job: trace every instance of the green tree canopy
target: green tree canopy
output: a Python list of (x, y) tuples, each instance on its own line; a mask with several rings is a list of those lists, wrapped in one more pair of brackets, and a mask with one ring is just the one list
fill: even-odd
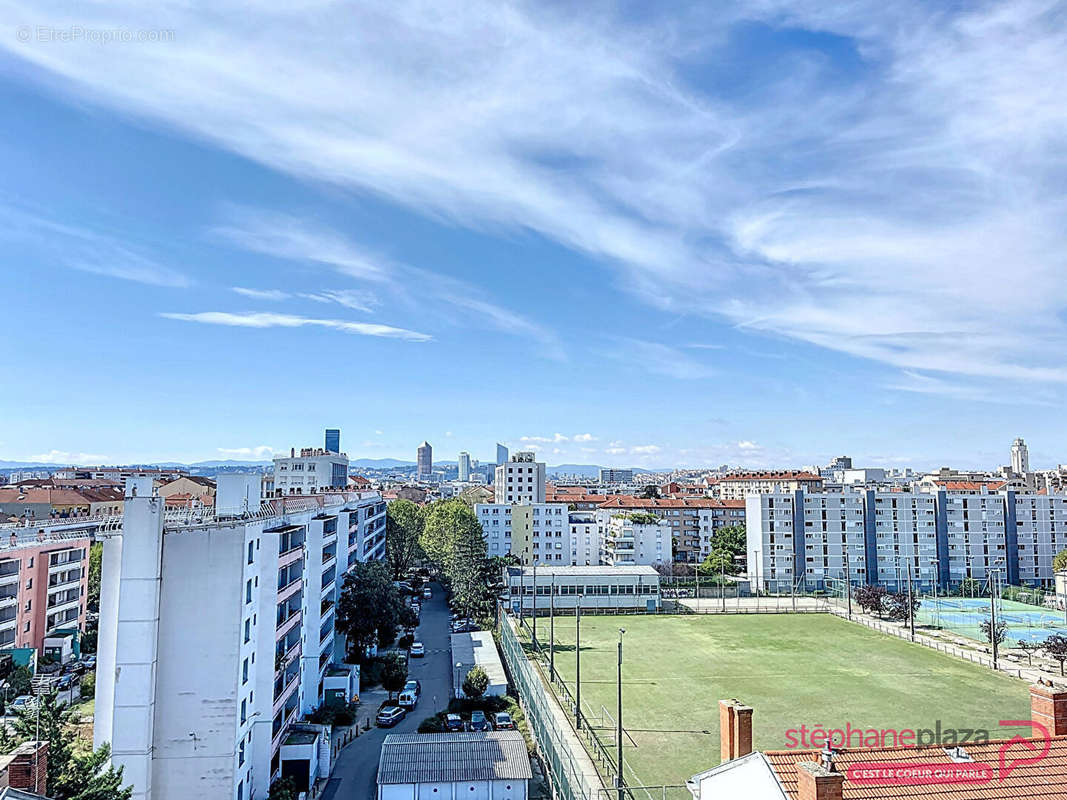
[(337, 609), (337, 628), (347, 637), (350, 657), (357, 663), (363, 663), (369, 649), (375, 645), (387, 646), (395, 640), (400, 617), (400, 610), (403, 604), (398, 592), (392, 581), (389, 569), (384, 563), (374, 561), (356, 564), (354, 570), (345, 577)]
[(1067, 570), (1067, 549), (1066, 549), (1056, 554), (1053, 560), (1053, 567), (1054, 571), (1062, 571)]
[(387, 505), (386, 520), (387, 548), (386, 559), (392, 572), (394, 580), (399, 580), (405, 576), (410, 568), (422, 555), (420, 541), (423, 531), (424, 520), (422, 508), (409, 500), (396, 500)]
[(474, 699), (480, 698), (488, 688), (489, 680), (488, 675), (482, 667), (476, 666), (471, 669), (467, 674), (463, 682), (462, 687), (463, 694), (468, 698)]
[(408, 669), (403, 657), (394, 656), (386, 660), (382, 670), (381, 681), (382, 687), (390, 692), (390, 700), (395, 693), (403, 689), (408, 676)]

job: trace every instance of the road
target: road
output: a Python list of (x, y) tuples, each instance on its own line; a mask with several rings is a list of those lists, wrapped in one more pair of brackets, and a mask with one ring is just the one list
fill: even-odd
[(425, 645), (426, 657), (410, 659), (409, 677), (421, 681), (422, 693), (418, 706), (392, 729), (375, 728), (359, 737), (343, 750), (335, 766), (329, 787), (323, 795), (322, 800), (364, 800), (376, 797), (376, 775), (381, 745), (388, 733), (414, 733), (421, 721), (446, 707), (451, 694), (450, 612), (439, 586), (431, 583), (433, 596), (429, 601), (423, 600), (419, 626), (415, 637)]

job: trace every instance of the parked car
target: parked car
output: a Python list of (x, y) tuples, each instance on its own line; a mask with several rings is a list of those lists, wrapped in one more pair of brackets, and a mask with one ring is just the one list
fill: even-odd
[(424, 646), (422, 642), (413, 642), (410, 648), (410, 655), (413, 657), (423, 657), (425, 654), (425, 650)]
[(432, 591), (430, 587), (424, 587), (422, 591), (422, 597), (425, 599), (432, 599)]
[(460, 633), (473, 632), (479, 630), (479, 626), (473, 622), (468, 620), (452, 626), (452, 633)]
[(386, 706), (380, 710), (377, 716), (376, 721), (378, 727), (392, 727), (405, 717), (407, 712), (404, 708), (396, 706)]
[(464, 731), (464, 724), (460, 715), (451, 713), (446, 715), (445, 722), (445, 729), (449, 732)]
[(21, 709), (30, 710), (34, 708), (36, 703), (35, 698), (29, 695), (20, 695), (13, 700), (8, 706), (11, 711), (15, 711)]
[(484, 711), (476, 710), (471, 712), (470, 727), (470, 731), (488, 731), (492, 729), (485, 715)]
[(404, 690), (413, 689), (417, 694), (421, 695), (421, 682), (417, 679), (410, 679), (405, 683)]
[(493, 726), (495, 730), (514, 730), (515, 726), (514, 722), (509, 713), (505, 712), (498, 712), (493, 715)]
[(55, 689), (58, 691), (67, 691), (73, 684), (75, 676), (70, 673), (66, 673), (59, 678), (55, 685)]
[(414, 689), (405, 688), (398, 694), (398, 703), (401, 708), (407, 710), (413, 710), (417, 705), (419, 698), (418, 692)]
[(83, 658), (82, 662), (87, 670), (91, 670), (95, 669), (97, 660), (95, 655), (91, 655)]
[(86, 670), (85, 664), (80, 661), (72, 661), (65, 665), (63, 668), (64, 673), (74, 675), (82, 675)]

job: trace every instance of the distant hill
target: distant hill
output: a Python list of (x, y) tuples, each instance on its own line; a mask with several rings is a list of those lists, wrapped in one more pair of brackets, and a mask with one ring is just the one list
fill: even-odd
[[(598, 465), (564, 464), (556, 466), (547, 466), (546, 470), (548, 474), (555, 474), (576, 475), (594, 478), (598, 477), (600, 469), (605, 468)], [(641, 468), (632, 468), (635, 474), (650, 473), (655, 471)]]
[(416, 462), (400, 460), (389, 458), (374, 459), (368, 458), (350, 460), (350, 467), (358, 467), (382, 469), (389, 469), (403, 467), (411, 467), (416, 466)]

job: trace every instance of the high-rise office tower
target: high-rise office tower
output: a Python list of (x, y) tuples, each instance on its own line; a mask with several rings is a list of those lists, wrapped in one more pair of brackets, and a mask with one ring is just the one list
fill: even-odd
[(432, 472), (432, 447), (428, 442), (424, 441), (417, 449), (417, 468), (416, 477), (420, 480), (429, 480)]
[(509, 456), (509, 450), (504, 444), (498, 443), (496, 445), (496, 465), (499, 466), (508, 462)]
[(470, 480), (471, 466), (471, 459), (470, 454), (466, 451), (459, 452), (458, 461), (458, 477), (459, 481), (465, 482)]
[(325, 450), (330, 453), (340, 453), (340, 429), (325, 429)]

